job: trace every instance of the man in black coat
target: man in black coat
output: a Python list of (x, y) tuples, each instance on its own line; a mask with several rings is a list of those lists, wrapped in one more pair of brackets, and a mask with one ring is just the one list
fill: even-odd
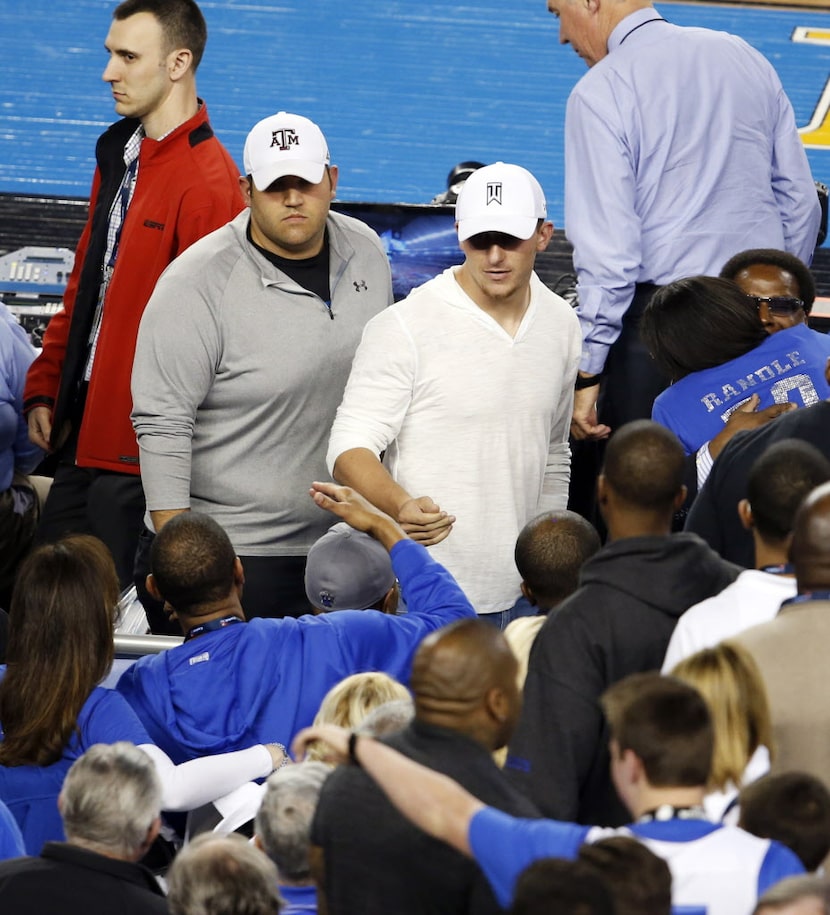
[(598, 500), (610, 541), (582, 566), (578, 588), (544, 623), (531, 650), (522, 715), (508, 751), (505, 773), (548, 817), (588, 825), (621, 825), (631, 820), (610, 782), (609, 735), (598, 699), (609, 686), (630, 674), (660, 669), (676, 621), (688, 607), (723, 590), (741, 570), (724, 561), (694, 534), (670, 534), (673, 514), (685, 499), (683, 448), (673, 433), (654, 422), (643, 420), (624, 425), (608, 443), (602, 475), (598, 478)]
[(830, 457), (830, 401), (823, 401), (812, 406), (784, 414), (772, 422), (753, 430), (740, 433), (731, 440), (716, 460), (704, 486), (693, 504), (684, 528), (699, 535), (724, 558), (747, 568), (754, 567), (754, 546), (751, 532), (743, 527), (737, 512), (738, 503), (747, 496), (747, 484), (749, 473), (757, 458), (774, 443), (791, 438), (808, 442), (818, 448), (825, 456)]
[[(502, 911), (477, 865), (447, 845), (426, 835), (396, 811), (376, 783), (357, 767), (341, 766), (327, 779), (320, 796), (311, 835), (319, 886), (321, 874), (329, 915), (443, 915), (475, 913), (485, 915)], [(509, 785), (493, 761), (492, 752), (507, 743), (520, 708), (516, 660), (499, 630), (480, 620), (462, 620), (426, 637), (414, 658), (411, 679), (416, 718), (402, 732), (384, 739), (399, 752), (456, 780), (477, 797), (500, 810), (522, 818), (539, 816), (533, 805)]]
[(153, 764), (145, 753), (126, 741), (109, 745), (95, 744), (70, 767), (58, 800), (67, 842), (46, 842), (40, 856), (16, 858), (0, 863), (0, 911), (12, 915), (42, 915), (53, 912), (76, 915), (167, 915), (167, 900), (153, 875), (138, 863), (157, 836), (160, 824), (161, 786)]

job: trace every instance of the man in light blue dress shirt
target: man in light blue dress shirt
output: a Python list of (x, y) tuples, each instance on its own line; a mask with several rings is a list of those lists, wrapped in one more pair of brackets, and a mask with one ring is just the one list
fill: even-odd
[[(559, 18), (560, 42), (569, 43), (591, 68), (568, 97), (565, 131), (566, 172), (565, 231), (574, 248), (583, 342), (572, 429), (575, 438), (602, 439), (625, 421), (650, 415), (651, 402), (663, 385), (638, 339), (639, 314), (655, 287), (692, 274), (717, 274), (725, 259), (746, 248), (768, 247), (786, 250), (810, 264), (821, 217), (816, 191), (790, 103), (770, 62), (740, 38), (723, 32), (673, 25), (645, 0), (548, 0), (548, 10)], [(599, 422), (596, 407), (600, 376), (604, 378)]]

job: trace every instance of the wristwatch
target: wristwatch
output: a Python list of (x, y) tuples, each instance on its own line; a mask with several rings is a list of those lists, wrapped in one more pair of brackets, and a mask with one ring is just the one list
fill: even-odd
[(581, 390), (587, 388), (596, 386), (600, 384), (602, 379), (602, 374), (597, 374), (592, 376), (585, 376), (577, 375), (575, 380), (574, 387), (575, 390)]

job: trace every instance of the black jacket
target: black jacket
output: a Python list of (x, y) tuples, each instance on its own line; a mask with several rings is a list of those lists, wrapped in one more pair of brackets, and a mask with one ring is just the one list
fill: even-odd
[(686, 530), (696, 533), (725, 558), (747, 568), (754, 568), (754, 545), (751, 533), (742, 526), (737, 513), (737, 505), (747, 494), (747, 482), (750, 470), (757, 459), (772, 444), (791, 438), (807, 442), (815, 446), (830, 459), (830, 401), (824, 401), (807, 408), (787, 413), (755, 430), (741, 432), (730, 441), (715, 461), (708, 479), (692, 505), (686, 524)]
[(141, 865), (110, 858), (68, 843), (47, 842), (40, 856), (11, 859), (0, 863), (0, 912), (9, 915), (120, 915), (166, 915), (168, 908), (164, 895), (153, 875)]
[(629, 674), (660, 669), (675, 622), (688, 607), (717, 593), (733, 581), (741, 569), (724, 561), (696, 536), (684, 533), (670, 535), (628, 538), (609, 543), (583, 566), (579, 589), (556, 609), (543, 626), (531, 650), (522, 716), (510, 746), (505, 771), (511, 781), (532, 799), (546, 816), (565, 821), (614, 826), (630, 821), (610, 781), (608, 746), (609, 735), (598, 701), (605, 689)]
[[(485, 915), (502, 911), (477, 864), (445, 844), (426, 835), (397, 812), (375, 782), (363, 771), (352, 766), (337, 767), (323, 787), (311, 833), (312, 843), (324, 849), (326, 891), (329, 915)], [(450, 776), (486, 804), (518, 817), (538, 817), (538, 810), (520, 793), (509, 785), (487, 749), (465, 735), (415, 720), (401, 732), (383, 740), (411, 759)]]

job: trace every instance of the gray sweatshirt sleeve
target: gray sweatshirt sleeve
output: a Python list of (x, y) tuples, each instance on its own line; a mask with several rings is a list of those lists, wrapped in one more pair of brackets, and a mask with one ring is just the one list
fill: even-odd
[(168, 269), (159, 281), (143, 315), (139, 330), (132, 376), (133, 409), (131, 417), (139, 445), (141, 473), (148, 511), (190, 507), (191, 443), (197, 409), (211, 388), (220, 351), (219, 331), (215, 318), (200, 286), (182, 272)]

